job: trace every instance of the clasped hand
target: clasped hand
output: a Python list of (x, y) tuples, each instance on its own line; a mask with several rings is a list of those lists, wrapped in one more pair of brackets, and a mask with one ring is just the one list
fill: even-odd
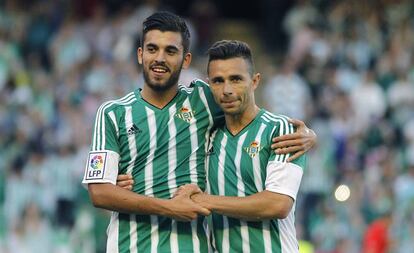
[(192, 184), (188, 184), (179, 187), (177, 191), (170, 200), (170, 207), (173, 211), (173, 214), (168, 217), (181, 221), (190, 221), (196, 219), (200, 215), (207, 216), (211, 214), (210, 210), (203, 206), (194, 202), (191, 198), (195, 195), (204, 193), (201, 190), (197, 185)]
[[(202, 194), (201, 189), (196, 185), (192, 184), (188, 184), (179, 187), (177, 191), (174, 194), (172, 199), (166, 200), (165, 211), (164, 215), (173, 219), (180, 221), (191, 221), (195, 219), (200, 215), (207, 216), (211, 214), (210, 210), (203, 206), (194, 202), (191, 198), (198, 194)], [(117, 186), (121, 187), (127, 190), (132, 190), (134, 181), (131, 175), (118, 175), (117, 180)]]

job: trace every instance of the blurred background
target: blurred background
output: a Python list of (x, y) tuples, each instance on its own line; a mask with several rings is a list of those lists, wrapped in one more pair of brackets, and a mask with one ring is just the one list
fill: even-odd
[(257, 71), (262, 73), (263, 80), (256, 95), (258, 104), (273, 112), (304, 120), (319, 136), (318, 146), (311, 151), (296, 206), (296, 221), (298, 237), (301, 241), (301, 253), (383, 252), (414, 253), (414, 3), (410, 0), (374, 0), (356, 1), (310, 0), (288, 1), (260, 0), (255, 1), (185, 0), (118, 1), (114, 0), (0, 0), (0, 252), (24, 253), (29, 252), (104, 252), (109, 213), (91, 207), (87, 192), (80, 184), (89, 147), (95, 112), (102, 101), (120, 97), (143, 84), (136, 58), (136, 50), (139, 43), (142, 21), (156, 10), (170, 10), (186, 18), (191, 29), (193, 60), (192, 67), (182, 73), (181, 82), (187, 84), (194, 78), (205, 78), (206, 61), (205, 50), (215, 41), (221, 39), (238, 39), (248, 42), (253, 50)]

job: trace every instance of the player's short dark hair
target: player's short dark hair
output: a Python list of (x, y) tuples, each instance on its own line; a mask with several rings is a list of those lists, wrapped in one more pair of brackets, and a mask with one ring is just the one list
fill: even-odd
[(237, 58), (240, 57), (247, 61), (249, 65), (249, 71), (252, 76), (254, 72), (254, 65), (251, 50), (248, 44), (244, 42), (236, 40), (222, 40), (217, 42), (216, 42), (209, 48), (207, 52), (208, 56), (208, 64), (207, 71), (209, 71), (209, 65), (211, 61), (218, 60), (225, 60), (233, 58)]
[(170, 32), (178, 32), (181, 34), (184, 53), (186, 53), (189, 51), (190, 41), (190, 35), (189, 30), (183, 18), (180, 17), (170, 12), (162, 11), (161, 12), (157, 12), (146, 18), (143, 24), (143, 28), (141, 45), (142, 47), (144, 42), (146, 33), (152, 30), (159, 30), (163, 32), (169, 31)]

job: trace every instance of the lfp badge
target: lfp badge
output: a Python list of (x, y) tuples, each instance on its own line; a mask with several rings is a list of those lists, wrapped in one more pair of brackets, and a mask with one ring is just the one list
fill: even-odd
[(251, 158), (254, 158), (260, 151), (263, 147), (261, 147), (259, 142), (257, 141), (253, 141), (248, 147), (244, 147), (244, 149), (248, 154)]
[(187, 123), (191, 123), (190, 122), (194, 116), (194, 111), (191, 110), (186, 107), (182, 107), (178, 113), (175, 115), (179, 118), (187, 122)]
[(89, 155), (89, 159), (87, 172), (86, 179), (102, 179), (104, 175), (104, 173), (106, 158), (107, 153), (105, 152), (100, 152), (92, 153), (92, 151)]
[(101, 155), (94, 155), (92, 159), (90, 161), (90, 166), (95, 170), (101, 170), (103, 167), (103, 159)]

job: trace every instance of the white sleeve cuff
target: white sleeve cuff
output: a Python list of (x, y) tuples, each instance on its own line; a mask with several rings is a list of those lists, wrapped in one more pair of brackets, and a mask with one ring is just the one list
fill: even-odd
[(88, 183), (110, 183), (116, 185), (116, 181), (118, 174), (119, 158), (119, 154), (113, 151), (109, 150), (104, 150), (100, 151), (90, 151), (89, 154), (82, 183), (86, 188)]
[(296, 201), (296, 196), (300, 186), (301, 180), (303, 173), (303, 169), (299, 166), (293, 163), (290, 163), (273, 161), (268, 163), (267, 168), (267, 172), (265, 184), (265, 189), (269, 191), (282, 194), (287, 195), (291, 197)]

